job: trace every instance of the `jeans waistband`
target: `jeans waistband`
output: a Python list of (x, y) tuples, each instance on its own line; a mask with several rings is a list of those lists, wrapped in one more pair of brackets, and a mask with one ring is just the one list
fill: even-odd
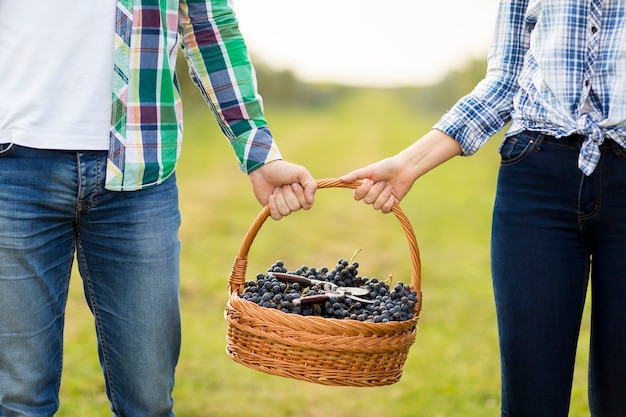
[[(551, 142), (568, 145), (580, 149), (586, 138), (585, 136), (578, 134), (574, 134), (558, 138), (541, 132), (527, 131), (526, 130), (525, 135), (535, 136), (535, 149), (540, 148), (542, 142)], [(621, 146), (613, 139), (607, 136), (599, 147), (602, 153), (611, 151), (614, 152), (617, 157), (621, 159), (626, 159), (626, 149)]]

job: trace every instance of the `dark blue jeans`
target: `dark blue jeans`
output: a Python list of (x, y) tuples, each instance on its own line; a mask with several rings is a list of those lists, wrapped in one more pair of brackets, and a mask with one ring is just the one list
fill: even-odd
[(93, 314), (100, 359), (113, 414), (122, 417), (172, 417), (174, 374), (180, 347), (179, 276), (179, 217), (177, 188), (174, 176), (155, 188), (130, 192), (111, 192), (103, 188), (107, 152), (69, 152), (29, 149), (17, 146), (0, 145), (0, 215), (0, 417), (49, 417), (57, 411), (59, 404), (59, 386), (61, 379), (65, 312), (71, 268), (75, 255), (83, 282), (85, 296)]
[(493, 218), (492, 243), (492, 270), (501, 352), (502, 384), (502, 417), (567, 417), (570, 403), (574, 362), (583, 309), (590, 282), (591, 320), (591, 340), (589, 354), (589, 400), (592, 417), (626, 416), (626, 153), (609, 139), (601, 146), (602, 156), (599, 165), (591, 176), (587, 177), (576, 167), (582, 137), (575, 136), (558, 140), (538, 133), (526, 132), (505, 140), (501, 149), (502, 162), (499, 174)]

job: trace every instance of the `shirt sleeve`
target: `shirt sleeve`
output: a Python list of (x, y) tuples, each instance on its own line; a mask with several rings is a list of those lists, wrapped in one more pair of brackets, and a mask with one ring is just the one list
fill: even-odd
[(522, 68), (525, 54), (528, 49), (532, 22), (527, 22), (525, 16), (529, 0), (501, 0), (495, 30), (488, 56), (487, 75), (470, 93), (462, 98), (435, 124), (434, 128), (442, 131), (459, 141), (464, 155), (472, 155), (492, 136), (496, 133), (510, 120), (513, 109), (513, 98), (518, 88), (517, 79)]
[(224, 0), (180, 0), (179, 29), (182, 39), (181, 47), (189, 64), (191, 79), (198, 86), (236, 155), (242, 171), (248, 173), (268, 162), (281, 158), (279, 150), (269, 129), (264, 115), (262, 99), (258, 93), (255, 74), (244, 39), (239, 29), (238, 22), (230, 1)]

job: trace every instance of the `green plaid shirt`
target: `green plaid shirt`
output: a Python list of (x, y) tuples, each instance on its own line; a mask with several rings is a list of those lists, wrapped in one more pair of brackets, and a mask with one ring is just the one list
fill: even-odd
[(224, 0), (118, 0), (117, 7), (114, 64), (112, 116), (106, 186), (108, 190), (123, 191), (135, 190), (159, 184), (173, 173), (179, 156), (183, 130), (181, 97), (175, 72), (179, 44), (190, 65), (191, 77), (202, 93), (234, 151), (243, 172), (248, 173), (268, 162), (281, 158), (264, 116), (261, 99), (257, 92), (254, 71), (230, 1)]

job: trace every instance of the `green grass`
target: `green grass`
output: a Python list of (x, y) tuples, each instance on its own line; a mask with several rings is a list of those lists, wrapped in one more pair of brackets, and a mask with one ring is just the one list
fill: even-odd
[[(247, 177), (238, 171), (235, 158), (208, 111), (187, 109), (186, 138), (178, 174), (181, 202), (183, 348), (177, 374), (175, 397), (177, 415), (184, 417), (328, 416), (337, 417), (478, 417), (499, 415), (499, 371), (497, 337), (489, 267), (490, 217), (498, 163), (496, 138), (472, 158), (457, 158), (420, 179), (401, 205), (411, 222), (421, 249), (424, 302), (416, 341), (405, 364), (403, 378), (395, 385), (373, 388), (349, 388), (327, 387), (260, 373), (235, 363), (225, 353), (226, 324), (223, 317), (229, 272), (244, 234), (260, 208), (252, 194)], [(267, 220), (250, 249), (249, 275), (262, 271), (278, 258), (290, 265), (332, 266), (339, 257), (349, 257), (359, 248), (360, 274), (408, 281), (410, 268), (405, 236), (393, 215), (383, 215), (352, 199), (350, 189), (319, 189), (313, 210), (298, 212), (278, 222)], [(286, 159), (307, 166), (316, 178), (335, 177), (370, 162), (395, 153), (429, 129), (434, 120), (423, 120), (389, 92), (361, 91), (328, 108), (311, 111), (268, 107), (268, 118)], [(66, 351), (59, 417), (110, 416), (97, 359), (91, 319), (81, 293), (79, 277), (73, 279), (67, 315)], [(588, 416), (586, 401), (586, 357), (589, 323), (586, 311), (573, 391), (571, 417)]]

